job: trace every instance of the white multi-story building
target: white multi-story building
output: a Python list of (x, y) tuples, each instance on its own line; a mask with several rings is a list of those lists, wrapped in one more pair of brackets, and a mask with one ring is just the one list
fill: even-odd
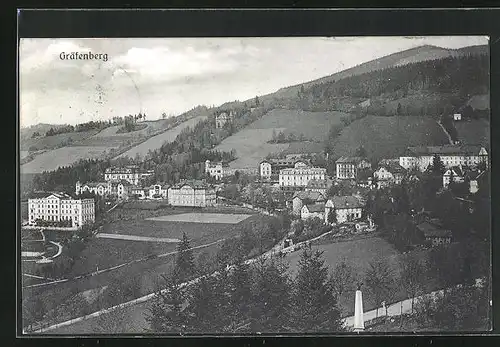
[(100, 196), (104, 197), (108, 197), (113, 196), (121, 200), (127, 200), (129, 195), (131, 184), (125, 180), (119, 181), (95, 182), (89, 182), (82, 184), (79, 180), (76, 184), (75, 192), (77, 196), (86, 192), (93, 193)]
[(205, 165), (205, 171), (209, 176), (213, 177), (217, 180), (223, 179), (222, 178), (230, 175), (229, 165), (227, 163), (219, 162), (211, 162), (210, 160), (206, 160)]
[(234, 114), (233, 111), (228, 112), (230, 113), (224, 112), (216, 115), (216, 128), (222, 128), (226, 123), (231, 122), (232, 122), (234, 118)]
[(425, 171), (429, 166), (433, 164), (433, 157), (438, 154), (446, 169), (459, 165), (471, 167), (475, 167), (482, 163), (484, 163), (488, 168), (488, 153), (484, 147), (480, 145), (445, 145), (441, 146), (409, 147), (404, 155), (399, 158), (399, 162), (402, 167), (406, 169), (418, 169), (421, 171)]
[(300, 163), (306, 165), (310, 164), (309, 160), (295, 157), (291, 157), (283, 159), (271, 159), (260, 162), (259, 167), (259, 172), (262, 179), (269, 180), (278, 180), (279, 174), (282, 169), (293, 168), (295, 167), (295, 165)]
[(170, 205), (175, 206), (203, 207), (214, 206), (216, 203), (216, 193), (214, 188), (202, 181), (196, 180), (187, 180), (176, 184), (168, 189), (168, 201)]
[(95, 204), (94, 199), (75, 199), (64, 193), (41, 192), (39, 193), (34, 193), (32, 198), (28, 199), (28, 206), (29, 224), (33, 226), (39, 225), (39, 221), (53, 222), (53, 226), (57, 227), (59, 222), (67, 222), (69, 228), (80, 228), (87, 223), (91, 223), (95, 221)]
[(463, 183), (465, 179), (465, 174), (461, 166), (457, 166), (447, 169), (446, 171), (443, 175), (443, 188), (447, 188), (452, 179), (454, 183)]
[(311, 167), (303, 162), (297, 162), (293, 168), (281, 169), (279, 173), (279, 183), (280, 187), (306, 187), (310, 180), (325, 180), (326, 174), (326, 169), (317, 167)]
[(358, 175), (359, 170), (367, 169), (371, 169), (371, 163), (365, 159), (361, 157), (340, 157), (336, 162), (336, 179), (356, 179)]
[(325, 211), (324, 216), (326, 224), (330, 224), (329, 219), (330, 213), (336, 213), (336, 223), (340, 224), (349, 221), (353, 221), (358, 219), (362, 217), (363, 206), (364, 204), (358, 197), (354, 196), (334, 196), (328, 200), (325, 205)]
[(113, 167), (105, 169), (105, 181), (114, 181), (125, 180), (134, 185), (138, 185), (142, 179), (143, 179), (154, 174), (154, 170), (141, 170), (136, 166), (130, 166), (126, 167)]

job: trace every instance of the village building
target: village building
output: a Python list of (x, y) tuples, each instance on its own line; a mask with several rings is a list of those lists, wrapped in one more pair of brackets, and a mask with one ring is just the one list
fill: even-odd
[(215, 120), (217, 129), (223, 128), (226, 123), (229, 123), (233, 121), (234, 119), (234, 115), (233, 111), (228, 112), (222, 112), (216, 115), (216, 119)]
[(396, 184), (401, 184), (402, 181), (407, 171), (399, 164), (399, 159), (384, 159), (379, 162), (376, 170), (374, 171), (373, 176), (379, 189), (385, 187)]
[(215, 178), (217, 180), (223, 179), (222, 178), (230, 175), (229, 165), (227, 163), (221, 162), (211, 162), (210, 160), (206, 160), (205, 165), (205, 173), (210, 176)]
[(457, 113), (453, 114), (453, 119), (454, 121), (458, 121), (462, 120), (462, 115), (460, 113)]
[(144, 188), (144, 192), (147, 192), (147, 195), (146, 195), (148, 199), (167, 199), (168, 197), (168, 191), (169, 185), (168, 185), (155, 184), (148, 187)]
[(87, 182), (83, 184), (79, 181), (76, 182), (75, 190), (75, 194), (78, 195), (88, 192), (106, 198), (115, 198), (119, 200), (127, 200), (129, 196), (131, 184), (127, 180), (118, 181), (94, 182)]
[(170, 205), (175, 206), (202, 207), (214, 206), (216, 203), (216, 194), (215, 189), (203, 181), (197, 180), (185, 180), (176, 184), (168, 189), (168, 201)]
[(463, 183), (465, 180), (465, 173), (462, 167), (460, 166), (455, 166), (446, 170), (444, 174), (443, 175), (443, 188), (447, 188), (453, 179), (454, 184), (455, 183)]
[(404, 155), (399, 158), (400, 165), (407, 170), (410, 169), (416, 168), (423, 172), (431, 165), (433, 164), (433, 157), (438, 154), (446, 169), (459, 165), (471, 167), (476, 167), (483, 162), (486, 167), (488, 167), (488, 153), (484, 147), (480, 145), (467, 145), (453, 145), (431, 146), (409, 147)]
[(445, 229), (440, 226), (435, 224), (428, 221), (423, 222), (417, 225), (417, 229), (424, 235), (426, 241), (435, 246), (451, 243), (452, 237), (452, 231)]
[(309, 191), (299, 191), (294, 194), (292, 198), (289, 202), (289, 206), (292, 210), (292, 214), (296, 215), (300, 215), (303, 206), (307, 204), (313, 204), (322, 203), (326, 202), (326, 195), (319, 192)]
[[(364, 202), (359, 199), (359, 197), (353, 196), (336, 196), (329, 198), (325, 205), (325, 209), (324, 218), (326, 224), (341, 224), (345, 222), (352, 221), (359, 219), (362, 217), (363, 210), (364, 206)], [(331, 213), (335, 213), (335, 217), (332, 222), (330, 215)]]
[(319, 218), (324, 221), (325, 208), (325, 204), (323, 203), (319, 203), (317, 204), (312, 204), (304, 205), (301, 210), (301, 214), (300, 215), (302, 220), (305, 220), (311, 218)]
[(297, 162), (293, 168), (289, 168), (280, 170), (279, 175), (279, 186), (283, 189), (292, 188), (305, 188), (310, 180), (325, 180), (326, 176), (326, 168), (312, 167), (303, 162)]
[(271, 159), (260, 162), (259, 167), (259, 171), (261, 179), (265, 180), (278, 181), (279, 175), (280, 170), (288, 168), (294, 168), (297, 163), (303, 163), (304, 165), (308, 165), (311, 163), (307, 160), (303, 159), (299, 159), (295, 157), (279, 159)]
[(308, 182), (305, 188), (306, 193), (307, 192), (318, 192), (326, 196), (328, 191), (333, 184), (333, 181), (327, 177), (323, 180), (319, 179), (313, 179)]
[(364, 158), (360, 157), (343, 157), (345, 156), (339, 158), (336, 162), (336, 179), (356, 179), (358, 175), (359, 170), (367, 169), (371, 169), (371, 163)]
[(141, 170), (136, 166), (128, 166), (126, 167), (110, 167), (105, 170), (105, 181), (116, 181), (125, 180), (134, 185), (138, 185), (144, 178), (154, 175), (154, 170)]
[(52, 222), (54, 227), (65, 227), (73, 229), (81, 228), (85, 223), (93, 223), (95, 220), (95, 202), (93, 198), (74, 198), (65, 193), (53, 192), (38, 192), (32, 194), (32, 197), (28, 199), (28, 223), (32, 226), (39, 226), (46, 222)]

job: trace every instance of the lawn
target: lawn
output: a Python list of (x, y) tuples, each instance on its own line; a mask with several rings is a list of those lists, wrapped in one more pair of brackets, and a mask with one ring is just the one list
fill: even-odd
[[(355, 269), (355, 273), (362, 279), (366, 270), (369, 268), (369, 263), (377, 259), (383, 259), (390, 264), (395, 274), (399, 273), (399, 265), (401, 254), (397, 251), (388, 242), (377, 236), (344, 241), (321, 245), (312, 246), (312, 250), (318, 250), (323, 251), (323, 256), (330, 272), (334, 269), (337, 264), (344, 260)], [(351, 315), (354, 310), (354, 292), (341, 296), (340, 305), (344, 315)], [(301, 250), (290, 254), (285, 258), (290, 264), (289, 270), (293, 277), (296, 273), (301, 254)], [(366, 289), (363, 293), (364, 309), (366, 311), (376, 308), (369, 293)], [(412, 256), (422, 259), (426, 256), (424, 250), (412, 251)], [(400, 300), (407, 297), (403, 292), (398, 292), (394, 301)], [(430, 290), (434, 290), (432, 281), (428, 282)]]
[(206, 115), (202, 115), (190, 119), (173, 128), (162, 133), (152, 137), (127, 151), (117, 157), (123, 157), (128, 156), (134, 158), (137, 154), (141, 156), (145, 156), (149, 150), (154, 150), (158, 149), (166, 142), (170, 142), (174, 141), (178, 134), (180, 134), (184, 129), (188, 127), (192, 127), (201, 121), (206, 119), (208, 117)]
[(66, 144), (71, 138), (71, 141), (76, 142), (86, 139), (93, 136), (99, 132), (98, 130), (90, 130), (88, 131), (79, 132), (65, 133), (59, 134), (47, 137), (42, 137), (34, 139), (29, 139), (20, 142), (20, 146), (21, 150), (27, 150), (31, 147), (35, 149), (35, 150), (54, 149), (61, 145)]
[(478, 144), (489, 145), (490, 141), (490, 124), (487, 120), (481, 119), (477, 120), (471, 119), (473, 120), (455, 121), (454, 124), (458, 134), (458, 138), (462, 143), (469, 144)]
[(278, 153), (287, 148), (288, 148), (288, 144), (271, 144), (267, 142), (272, 139), (273, 130), (277, 133), (285, 128), (254, 129), (246, 128), (236, 133), (222, 141), (222, 143), (215, 147), (214, 150), (223, 151), (228, 151), (235, 150), (237, 159), (230, 163), (230, 167), (235, 169), (254, 168), (256, 171), (260, 162), (270, 153)]
[(389, 117), (367, 116), (352, 123), (343, 130), (340, 135), (333, 141), (334, 157), (347, 156), (352, 156), (362, 144), (365, 149), (369, 159), (378, 161), (384, 158), (396, 158), (403, 154), (408, 146), (430, 145), (441, 145), (448, 144), (448, 140), (442, 129), (433, 119), (425, 117)]
[(327, 112), (311, 112), (299, 110), (275, 109), (269, 112), (261, 118), (247, 127), (247, 129), (265, 129), (282, 128), (285, 134), (292, 133), (299, 135), (301, 132), (306, 138), (318, 141), (323, 141), (327, 136), (331, 126), (341, 123), (341, 118), (348, 115), (345, 113), (333, 111)]
[(250, 217), (250, 215), (232, 214), (201, 213), (187, 213), (183, 214), (168, 215), (162, 216), (149, 218), (146, 220), (161, 222), (178, 222), (201, 223), (232, 224), (236, 224)]
[(44, 171), (50, 171), (55, 170), (59, 167), (64, 166), (68, 166), (81, 159), (96, 158), (101, 157), (105, 151), (109, 150), (109, 147), (96, 147), (75, 146), (71, 147), (64, 147), (42, 153), (29, 162), (21, 166), (20, 170), (22, 174), (28, 173), (40, 173)]

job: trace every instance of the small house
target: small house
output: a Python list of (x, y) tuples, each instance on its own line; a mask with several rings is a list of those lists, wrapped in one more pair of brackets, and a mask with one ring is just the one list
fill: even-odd
[(318, 204), (314, 204), (304, 205), (301, 210), (301, 219), (304, 220), (311, 218), (315, 218), (316, 217), (321, 219), (322, 220), (324, 219), (325, 211), (325, 205), (324, 203), (320, 203)]
[(292, 198), (291, 202), (292, 210), (292, 214), (297, 215), (301, 215), (302, 207), (307, 204), (311, 204), (324, 203), (326, 200), (325, 195), (319, 192), (309, 191), (298, 191), (300, 192), (295, 192)]
[(456, 121), (460, 121), (462, 119), (462, 115), (459, 113), (455, 113), (453, 116), (453, 120)]
[(444, 244), (450, 244), (452, 239), (452, 234), (451, 230), (446, 229), (433, 223), (427, 221), (417, 225), (417, 229), (424, 235), (426, 241), (430, 243), (432, 246), (436, 246)]
[(460, 166), (454, 166), (445, 171), (443, 175), (443, 187), (446, 189), (451, 182), (452, 181), (456, 183), (463, 183), (465, 178), (465, 174), (462, 167)]

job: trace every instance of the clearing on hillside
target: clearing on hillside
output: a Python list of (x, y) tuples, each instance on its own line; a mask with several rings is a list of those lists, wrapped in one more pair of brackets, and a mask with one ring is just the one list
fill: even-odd
[(394, 158), (402, 155), (409, 146), (421, 146), (444, 145), (449, 143), (447, 137), (435, 120), (425, 117), (389, 117), (368, 116), (352, 123), (344, 129), (340, 135), (333, 140), (334, 157), (347, 156), (352, 156), (362, 144), (365, 149), (369, 159), (378, 161), (384, 158)]
[(334, 111), (326, 112), (311, 112), (299, 110), (277, 109), (273, 109), (261, 118), (248, 126), (247, 129), (265, 129), (280, 128), (286, 134), (292, 133), (296, 135), (304, 134), (307, 139), (311, 139), (315, 141), (323, 141), (327, 136), (331, 126), (340, 123), (343, 116), (347, 116), (348, 114)]
[(33, 139), (26, 139), (20, 142), (20, 148), (23, 150), (27, 150), (31, 149), (33, 151), (54, 149), (60, 146), (66, 145), (70, 143), (73, 145), (78, 142), (86, 139), (93, 136), (99, 132), (98, 130), (90, 130), (88, 131), (65, 133), (55, 135), (46, 137), (45, 136)]
[(102, 156), (110, 147), (93, 147), (75, 146), (73, 147), (64, 147), (42, 153), (29, 162), (21, 166), (20, 173), (41, 173), (45, 171), (52, 171), (63, 166), (68, 166), (81, 159), (98, 158)]
[(266, 142), (272, 139), (273, 130), (277, 133), (285, 128), (255, 129), (249, 129), (247, 128), (240, 131), (227, 138), (220, 144), (213, 149), (217, 150), (230, 152), (233, 148), (236, 152), (237, 159), (230, 163), (230, 167), (236, 169), (253, 169), (257, 170), (260, 161), (262, 161), (269, 153), (278, 153), (287, 148), (288, 148), (289, 144), (271, 144)]
[(248, 214), (228, 214), (206, 213), (186, 213), (184, 214), (174, 214), (157, 217), (148, 218), (145, 220), (164, 222), (177, 222), (200, 223), (211, 223), (232, 224), (236, 224), (252, 216)]
[(201, 121), (206, 119), (208, 117), (206, 115), (202, 115), (188, 120), (173, 128), (162, 133), (152, 137), (127, 151), (117, 157), (125, 157), (127, 156), (133, 158), (137, 155), (144, 157), (150, 150), (152, 151), (160, 148), (166, 142), (170, 142), (174, 141), (177, 136), (187, 127), (192, 127)]

